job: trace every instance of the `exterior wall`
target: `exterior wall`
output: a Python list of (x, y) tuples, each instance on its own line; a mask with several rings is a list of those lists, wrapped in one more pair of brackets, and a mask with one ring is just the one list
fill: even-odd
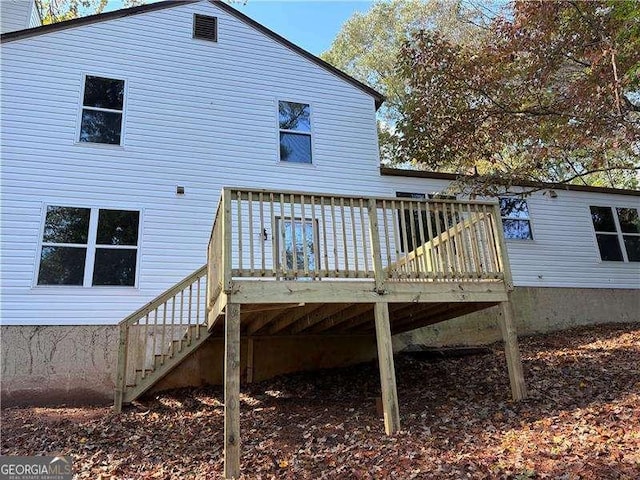
[(19, 404), (45, 405), (50, 404), (105, 404), (113, 400), (115, 370), (117, 361), (118, 326), (2, 326), (0, 331), (1, 361), (1, 403), (3, 407)]
[[(117, 353), (118, 328), (114, 326), (91, 326), (3, 326), (1, 332), (2, 371), (1, 402), (3, 406), (31, 404), (110, 404), (113, 400)], [(519, 336), (565, 329), (574, 326), (613, 322), (640, 322), (640, 297), (637, 290), (613, 289), (539, 288), (521, 287), (512, 292)], [(280, 337), (254, 339), (254, 381), (260, 381), (276, 375), (295, 371), (344, 366), (376, 358), (375, 338), (369, 337)], [(488, 344), (501, 339), (496, 323), (496, 309), (489, 309), (394, 337), (394, 348), (397, 352), (408, 345), (444, 346)], [(222, 383), (223, 346), (221, 338), (213, 338), (155, 386), (153, 391), (179, 387)], [(241, 370), (246, 380), (247, 344), (244, 338), (241, 345)]]
[[(226, 185), (351, 193), (354, 189), (365, 191), (379, 181), (374, 98), (210, 3), (200, 2), (58, 31), (2, 44), (2, 289), (2, 319), (4, 324), (113, 324), (203, 264), (220, 189)], [(141, 250), (137, 288), (35, 287), (44, 207), (50, 205), (141, 210)], [(84, 73), (126, 80), (123, 147), (76, 143)], [(313, 134), (313, 165), (278, 163), (277, 99), (310, 103)], [(193, 13), (217, 15), (219, 27), (218, 43), (192, 39)], [(176, 196), (177, 185), (185, 186), (185, 196)]]
[[(6, 407), (17, 405), (96, 404), (109, 404), (113, 402), (116, 374), (118, 331), (117, 326), (3, 326), (1, 331), (2, 365), (1, 406)], [(317, 337), (302, 337), (259, 338), (254, 340), (253, 380), (259, 381), (290, 372), (343, 366), (376, 359), (376, 346), (374, 337)], [(222, 338), (211, 338), (166, 377), (153, 387), (152, 392), (173, 388), (222, 383), (224, 346)], [(243, 338), (241, 346), (241, 370), (245, 382), (247, 370), (247, 340)]]
[[(220, 189), (224, 186), (290, 189), (318, 192), (391, 196), (397, 191), (431, 192), (445, 189), (447, 181), (379, 175), (374, 98), (215, 6), (205, 1), (73, 28), (5, 43), (2, 47), (2, 193), (0, 245), (2, 253), (1, 317), (4, 324), (66, 325), (79, 324), (114, 324), (203, 264)], [(535, 240), (507, 242), (516, 286), (536, 287), (639, 288), (640, 271), (634, 263), (600, 262), (588, 205), (640, 206), (640, 197), (568, 191), (559, 191), (556, 199), (537, 193), (528, 200)], [(105, 287), (35, 287), (43, 217), (46, 205), (142, 210), (137, 288)], [(101, 75), (126, 80), (123, 146), (77, 144), (83, 74)], [(305, 102), (311, 105), (314, 165), (278, 163), (277, 99)], [(192, 39), (192, 17), (195, 12), (219, 17), (218, 43)], [(177, 185), (185, 186), (186, 195), (176, 196)]]
[(35, 0), (2, 0), (0, 3), (0, 32), (3, 33), (34, 27), (41, 24), (35, 5)]

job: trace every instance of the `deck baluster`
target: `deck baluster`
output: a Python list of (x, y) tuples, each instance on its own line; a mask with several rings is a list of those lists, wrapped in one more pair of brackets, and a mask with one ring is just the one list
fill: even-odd
[(356, 278), (360, 276), (359, 263), (359, 259), (358, 244), (356, 230), (356, 219), (354, 209), (354, 199), (350, 197), (349, 201), (349, 205), (351, 225), (351, 233), (352, 235), (351, 242), (353, 246), (353, 251), (355, 274)]

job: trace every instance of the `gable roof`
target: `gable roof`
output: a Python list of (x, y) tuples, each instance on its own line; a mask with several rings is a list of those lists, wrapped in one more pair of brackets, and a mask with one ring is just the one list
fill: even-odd
[[(165, 1), (102, 13), (64, 21), (32, 28), (5, 33), (0, 36), (0, 42), (3, 43), (32, 37), (76, 27), (107, 21), (188, 4), (197, 3), (203, 0), (165, 0)], [(279, 43), (363, 91), (375, 99), (376, 109), (380, 107), (386, 98), (377, 91), (300, 47), (261, 24), (252, 19), (221, 0), (208, 0), (209, 2)]]

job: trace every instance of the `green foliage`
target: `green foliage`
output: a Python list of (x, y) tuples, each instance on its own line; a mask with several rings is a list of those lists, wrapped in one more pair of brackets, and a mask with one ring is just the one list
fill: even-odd
[[(36, 4), (41, 15), (43, 24), (49, 24), (89, 15), (102, 13), (107, 6), (109, 0), (36, 0)], [(144, 4), (148, 0), (122, 0), (122, 7), (124, 8)]]
[(489, 27), (489, 33), (478, 42), (462, 44), (453, 42), (438, 32), (426, 31), (417, 32), (403, 47), (398, 72), (406, 82), (408, 95), (401, 108), (401, 120), (398, 124), (401, 159), (431, 169), (480, 174), (482, 190), (504, 182), (512, 184), (522, 181), (574, 182), (623, 187), (637, 187), (640, 149), (640, 103), (638, 99), (638, 4), (631, 2), (565, 2), (515, 2), (512, 15), (496, 19)]
[(380, 121), (379, 134), (382, 156), (387, 158), (392, 155), (397, 136), (393, 134), (393, 128), (399, 117), (399, 111), (406, 100), (405, 79), (399, 75), (396, 68), (398, 57), (404, 44), (415, 32), (426, 29), (441, 31), (452, 43), (466, 42), (477, 37), (483, 29), (472, 22), (479, 19), (479, 11), (464, 8), (460, 1), (452, 0), (397, 0), (385, 1), (377, 0), (367, 13), (356, 13), (345, 23), (328, 51), (320, 55), (324, 60), (366, 83), (385, 95), (387, 99), (378, 116)]

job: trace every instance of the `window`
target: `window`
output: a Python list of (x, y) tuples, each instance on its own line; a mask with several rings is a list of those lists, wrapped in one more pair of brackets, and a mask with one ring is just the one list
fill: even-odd
[(280, 160), (293, 163), (312, 163), (310, 106), (307, 104), (279, 101), (279, 130)]
[[(421, 243), (420, 226), (422, 224), (422, 232), (425, 242), (438, 235), (438, 228), (441, 233), (452, 227), (459, 221), (457, 214), (447, 213), (446, 220), (444, 213), (438, 205), (428, 204), (432, 236), (429, 235), (429, 222), (427, 218), (427, 209), (421, 210), (421, 219), (417, 210), (405, 205), (404, 218), (405, 229), (402, 228), (402, 219), (400, 211), (398, 214), (398, 222), (400, 234), (400, 251), (404, 253), (405, 236), (408, 250), (413, 251), (417, 246), (413, 246), (413, 234), (415, 234), (417, 243)], [(405, 192), (396, 192), (396, 197), (422, 200), (427, 199), (436, 201), (439, 200), (456, 200), (455, 195), (433, 194), (429, 194)]]
[(45, 218), (37, 282), (38, 285), (110, 286), (134, 286), (136, 271), (138, 250), (140, 213), (137, 211), (48, 206)]
[(595, 206), (591, 206), (590, 210), (601, 260), (606, 261), (617, 261), (640, 262), (640, 217), (636, 208), (619, 208)]
[(193, 31), (193, 38), (217, 42), (217, 19), (216, 17), (197, 14), (194, 14)]
[(121, 145), (121, 141), (124, 98), (124, 80), (120, 80), (86, 75), (85, 80), (79, 142)]
[(532, 232), (528, 207), (526, 200), (514, 197), (500, 197), (499, 200), (504, 234), (506, 239), (533, 240)]
[[(406, 206), (404, 212), (398, 211), (398, 224), (401, 237), (400, 240), (400, 251), (404, 253), (404, 246), (406, 242), (409, 253), (417, 247), (413, 245), (412, 224), (413, 222), (413, 231), (416, 236), (416, 241), (420, 243), (420, 219), (417, 210), (409, 210), (410, 207)], [(400, 198), (417, 199), (421, 200), (426, 199), (426, 195), (422, 193), (400, 192), (396, 192), (396, 196)], [(424, 232), (425, 241), (428, 241), (426, 211), (421, 211), (422, 217), (422, 224)], [(402, 227), (403, 224), (401, 215), (404, 215), (404, 230)]]

